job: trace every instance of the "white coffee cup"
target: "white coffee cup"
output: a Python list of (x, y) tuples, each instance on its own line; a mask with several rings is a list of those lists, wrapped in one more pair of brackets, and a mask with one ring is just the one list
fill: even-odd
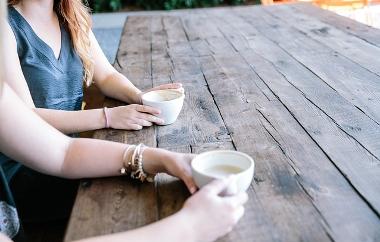
[(174, 123), (178, 117), (182, 109), (185, 96), (182, 92), (174, 89), (166, 89), (164, 90), (157, 90), (146, 93), (142, 96), (142, 101), (144, 105), (150, 106), (161, 110), (161, 113), (156, 116), (164, 120), (164, 123), (161, 125), (168, 125)]
[(251, 157), (244, 153), (235, 151), (225, 150), (216, 150), (203, 153), (194, 158), (191, 164), (193, 177), (196, 184), (199, 188), (204, 186), (213, 180), (227, 177), (231, 175), (235, 176), (233, 187), (228, 187), (224, 194), (227, 195), (231, 195), (240, 192), (246, 191), (249, 187), (252, 181), (254, 173), (254, 161)]

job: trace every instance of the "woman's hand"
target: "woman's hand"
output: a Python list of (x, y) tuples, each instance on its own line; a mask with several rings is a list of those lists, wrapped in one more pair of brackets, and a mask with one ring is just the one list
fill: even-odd
[(178, 153), (169, 151), (163, 149), (151, 148), (146, 148), (143, 154), (144, 164), (144, 169), (147, 173), (152, 174), (156, 174), (162, 172), (166, 173), (173, 176), (177, 177), (183, 181), (187, 187), (189, 191), (193, 194), (197, 189), (194, 181), (192, 177), (191, 166), (191, 162), (195, 155), (191, 154)]
[(153, 88), (147, 90), (138, 94), (138, 102), (136, 103), (142, 104), (142, 95), (143, 95), (148, 92), (156, 90), (174, 89), (175, 89), (181, 92), (182, 93), (184, 93), (184, 88), (183, 88), (181, 83), (168, 83), (170, 84), (165, 84), (157, 86)]
[(134, 130), (141, 130), (145, 126), (152, 126), (153, 123), (159, 124), (163, 124), (165, 121), (153, 115), (158, 115), (161, 111), (157, 109), (149, 106), (140, 105), (136, 104), (132, 104), (130, 105), (117, 107), (108, 109), (109, 115), (109, 121), (110, 127), (115, 129)]
[(221, 180), (215, 180), (201, 189), (187, 200), (180, 212), (183, 217), (187, 222), (189, 228), (194, 230), (189, 234), (195, 236), (194, 241), (210, 242), (230, 232), (236, 224), (242, 217), (244, 214), (244, 209), (243, 205), (248, 201), (248, 197), (247, 193), (242, 193), (232, 196), (227, 196), (223, 197), (218, 194), (222, 193), (230, 184), (235, 179), (231, 177)]
[(191, 194), (195, 193), (197, 189), (197, 188), (193, 179), (192, 175), (191, 166), (191, 162), (195, 156), (194, 154), (189, 154), (170, 152), (170, 153), (164, 161), (163, 166), (164, 164), (165, 173), (179, 178), (184, 181), (184, 182)]

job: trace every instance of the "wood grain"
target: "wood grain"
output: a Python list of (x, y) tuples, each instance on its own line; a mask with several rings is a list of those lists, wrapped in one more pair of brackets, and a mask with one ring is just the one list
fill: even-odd
[[(379, 210), (379, 194), (371, 184), (379, 182), (376, 175), (379, 171), (374, 164), (378, 164), (378, 159), (368, 152), (367, 148), (357, 144), (357, 140), (344, 130), (337, 120), (333, 119), (336, 114), (340, 120), (345, 119), (352, 124), (358, 125), (356, 118), (349, 115), (351, 110), (356, 113), (355, 109), (346, 104), (341, 103), (342, 106), (335, 106), (335, 98), (342, 98), (327, 88), (323, 91), (319, 89), (318, 85), (324, 84), (321, 80), (317, 78), (281, 48), (266, 38), (275, 38), (272, 33), (265, 34), (263, 29), (263, 33), (257, 32), (257, 37), (250, 39), (252, 46), (252, 51), (243, 53), (247, 61), (260, 76), (274, 93), (298, 119), (309, 133), (342, 171), (361, 193), (366, 193), (365, 198), (372, 200), (371, 204)], [(330, 101), (329, 109), (336, 107), (336, 111), (332, 116), (321, 106), (321, 102)], [(258, 26), (265, 26), (265, 22), (256, 17), (254, 23)], [(314, 113), (307, 110), (310, 108), (319, 109), (318, 115), (312, 114)], [(320, 117), (324, 117), (322, 119), (312, 118), (308, 118), (313, 116)], [(370, 132), (365, 139), (370, 138), (373, 134)]]
[(370, 43), (380, 47), (380, 30), (366, 25), (349, 18), (338, 15), (331, 11), (326, 10), (319, 8), (307, 3), (308, 4), (292, 4), (293, 7), (300, 10), (299, 12), (305, 14), (313, 16), (317, 19), (333, 26), (339, 29)]
[[(95, 137), (125, 143), (142, 143), (174, 151), (198, 153), (216, 149), (235, 149), (251, 155), (255, 161), (255, 178), (248, 192), (250, 200), (245, 207), (245, 215), (232, 232), (217, 241), (221, 242), (276, 241), (380, 241), (380, 177), (379, 80), (377, 60), (371, 61), (379, 51), (378, 31), (304, 4), (294, 4), (288, 6), (223, 8), (177, 11), (129, 17), (124, 30), (115, 66), (141, 89), (172, 82), (182, 82), (186, 90), (186, 102), (177, 122), (170, 126), (154, 127), (137, 132), (114, 130), (97, 131)], [(71, 218), (65, 241), (132, 229), (168, 216), (179, 210), (190, 194), (182, 182), (168, 175), (159, 174), (154, 184), (136, 184), (120, 178), (96, 179), (82, 182)], [(123, 105), (115, 100), (107, 100), (105, 106)], [(327, 34), (321, 32), (328, 27)]]
[[(285, 43), (296, 36), (298, 40), (304, 43), (296, 48), (287, 48), (286, 44), (281, 44), (291, 55), (317, 75), (347, 100), (373, 119), (380, 124), (380, 88), (378, 84), (380, 81), (380, 63), (377, 58), (370, 58), (372, 54), (380, 53), (380, 49), (356, 37), (336, 29), (332, 25), (323, 24), (314, 18), (300, 13), (289, 6), (280, 6), (277, 8), (266, 8), (265, 10), (272, 15), (271, 19), (278, 15), (278, 19), (270, 22), (274, 24), (280, 23), (287, 23), (286, 26), (294, 26), (293, 36), (289, 36), (283, 40)], [(305, 41), (308, 37), (312, 38)]]
[[(70, 241), (98, 235), (108, 234), (127, 230), (142, 226), (156, 221), (158, 217), (158, 211), (155, 186), (151, 183), (143, 184), (135, 183), (123, 178), (109, 178), (107, 179), (94, 179), (82, 181), (72, 213), (65, 237), (65, 241)], [(117, 56), (116, 68), (134, 81), (135, 85), (141, 88), (147, 88), (152, 87), (151, 71), (150, 62), (151, 56), (150, 47), (151, 43), (150, 18), (136, 17), (132, 18), (128, 18), (122, 38)], [(156, 147), (155, 128), (151, 127), (141, 131), (135, 132), (116, 130), (100, 130), (95, 132), (94, 138), (132, 144), (143, 143), (150, 146)], [(114, 100), (107, 99), (104, 106), (117, 106), (123, 104)], [(128, 38), (132, 39), (131, 43)]]

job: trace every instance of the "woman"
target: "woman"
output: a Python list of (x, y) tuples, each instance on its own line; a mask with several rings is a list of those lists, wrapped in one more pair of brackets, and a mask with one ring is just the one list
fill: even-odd
[[(69, 134), (108, 127), (113, 128), (138, 130), (153, 123), (164, 122), (153, 115), (159, 114), (159, 110), (146, 106), (140, 105), (143, 92), (138, 89), (125, 77), (119, 73), (110, 65), (100, 48), (90, 28), (90, 17), (87, 10), (80, 0), (9, 0), (9, 8), (8, 25), (1, 35), (5, 37), (7, 42), (7, 58), (5, 72), (5, 80), (9, 80), (8, 84), (27, 106), (33, 109), (37, 114), (54, 127), (62, 132)], [(44, 176), (23, 167), (0, 154), (0, 163), (5, 172), (6, 178), (12, 188), (19, 211), (29, 221), (34, 221), (38, 218), (45, 217), (49, 219), (63, 219), (68, 216), (76, 187), (75, 182)], [(83, 91), (83, 82), (89, 84), (94, 82), (105, 95), (133, 104), (107, 109), (81, 110)], [(156, 88), (181, 88), (181, 84), (167, 84)], [(24, 197), (34, 193), (33, 199), (24, 205)], [(58, 212), (52, 204), (60, 203), (67, 210), (61, 209)], [(33, 210), (29, 209), (31, 203), (42, 208)], [(48, 197), (45, 195), (53, 193), (57, 195)]]
[[(27, 166), (47, 174), (69, 178), (95, 177), (120, 175), (119, 169), (124, 167), (130, 156), (138, 148), (130, 145), (90, 139), (76, 139), (65, 136), (46, 123), (37, 115), (28, 108), (24, 104), (7, 84), (3, 84), (4, 75), (3, 64), (0, 62), (0, 151), (21, 162)], [(135, 230), (82, 240), (87, 242), (104, 241), (155, 241), (158, 236), (164, 241), (170, 242), (181, 241), (185, 242), (208, 241), (213, 241), (231, 230), (244, 213), (243, 205), (247, 200), (247, 194), (243, 193), (228, 197), (221, 197), (217, 195), (229, 185), (231, 178), (221, 180), (216, 180), (203, 188), (187, 200), (181, 210), (175, 214), (155, 223)], [(176, 153), (160, 149), (146, 148), (142, 154), (142, 166), (145, 173), (154, 174), (161, 172), (165, 172), (181, 178), (186, 184), (192, 193), (195, 189), (190, 170), (191, 155)], [(0, 204), (1, 228), (0, 241), (11, 241), (6, 236), (13, 237), (18, 232), (17, 213), (4, 199)], [(5, 1), (0, 0), (0, 33), (4, 32), (5, 12)], [(9, 42), (2, 43), (3, 34), (0, 39), (0, 61), (4, 60), (3, 50), (5, 45), (8, 51)], [(0, 189), (0, 198), (6, 197), (4, 189)], [(0, 184), (4, 180), (0, 171)]]
[[(140, 91), (124, 76), (115, 70), (107, 60), (93, 34), (91, 30), (90, 17), (86, 8), (80, 0), (9, 0), (9, 27), (5, 33), (6, 37), (11, 40), (10, 55), (7, 59), (7, 76), (12, 77), (12, 82), (8, 83), (27, 105), (32, 108), (45, 120), (60, 131), (70, 134), (78, 132), (103, 128), (107, 125), (106, 118), (109, 119), (109, 128), (138, 130), (145, 126), (150, 126), (154, 123), (164, 122), (153, 115), (158, 114), (160, 110), (141, 105), (141, 96), (144, 92)], [(107, 114), (103, 109), (80, 111), (83, 93), (82, 85), (83, 81), (89, 86), (93, 81), (105, 95), (132, 104), (125, 106), (109, 109)], [(154, 89), (181, 88), (181, 84), (165, 84)]]

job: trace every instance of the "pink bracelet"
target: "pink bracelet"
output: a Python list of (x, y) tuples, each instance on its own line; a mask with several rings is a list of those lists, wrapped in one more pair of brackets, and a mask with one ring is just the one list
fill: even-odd
[(110, 128), (110, 121), (108, 113), (108, 111), (107, 107), (104, 107), (103, 109), (106, 122), (106, 124), (105, 128)]

